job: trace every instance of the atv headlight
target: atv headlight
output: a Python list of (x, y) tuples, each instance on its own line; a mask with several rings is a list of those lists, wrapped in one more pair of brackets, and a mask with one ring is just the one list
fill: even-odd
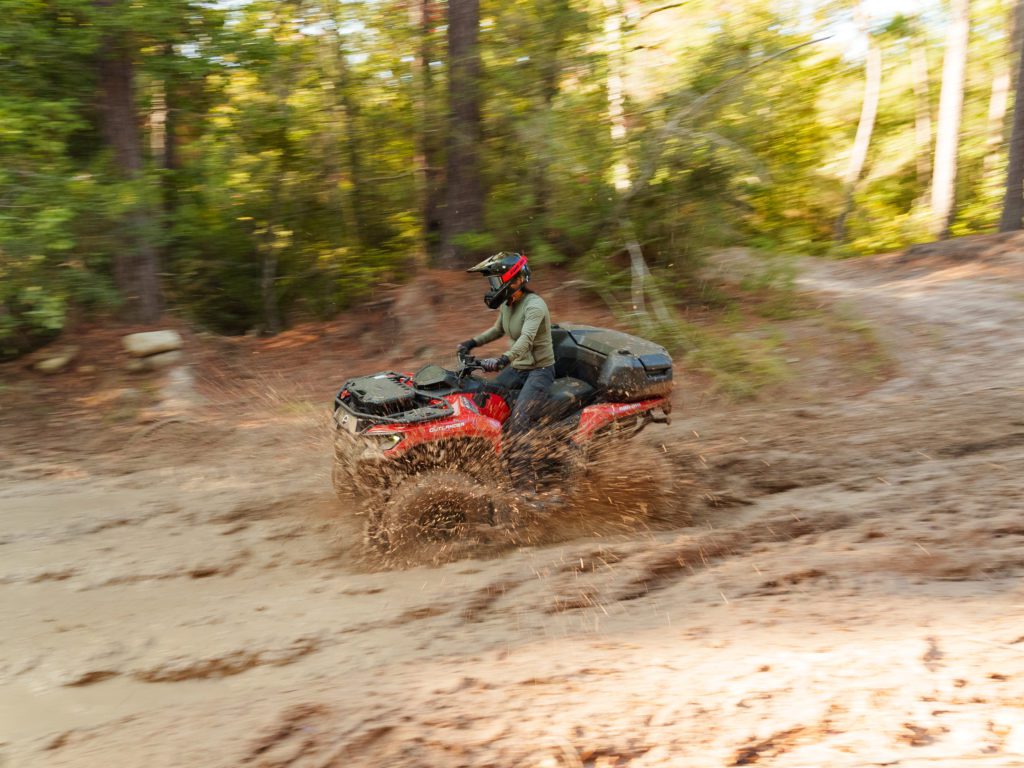
[(364, 436), (371, 439), (376, 449), (383, 452), (391, 449), (398, 445), (402, 440), (404, 436), (400, 433), (370, 433)]

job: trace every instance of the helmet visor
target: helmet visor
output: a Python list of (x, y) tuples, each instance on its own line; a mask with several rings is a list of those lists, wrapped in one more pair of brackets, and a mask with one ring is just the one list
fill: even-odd
[(503, 284), (501, 277), (497, 275), (488, 276), (488, 281), (491, 289), (495, 291), (499, 290)]

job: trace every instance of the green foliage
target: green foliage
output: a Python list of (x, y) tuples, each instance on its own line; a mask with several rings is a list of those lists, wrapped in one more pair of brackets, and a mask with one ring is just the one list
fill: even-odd
[(753, 296), (758, 302), (756, 309), (757, 314), (765, 318), (775, 320), (791, 320), (806, 313), (805, 301), (797, 289), (796, 281), (798, 269), (794, 259), (783, 255), (772, 255), (766, 257), (759, 271), (743, 278), (740, 283), (739, 287)]
[(710, 375), (722, 391), (737, 399), (753, 398), (763, 389), (780, 383), (790, 376), (789, 370), (777, 349), (778, 343), (772, 339), (750, 339), (724, 338), (701, 334), (695, 338), (695, 349), (685, 358), (684, 363)]
[(492, 252), (500, 250), (500, 245), (496, 238), (490, 233), (485, 232), (481, 233), (464, 233), (455, 238), (455, 243), (470, 252)]
[[(196, 0), (0, 0), (0, 355), (15, 355), (60, 331), (69, 310), (114, 311), (125, 298), (112, 289), (118, 257), (142, 240), (159, 250), (169, 305), (213, 329), (231, 332), (282, 327), (300, 318), (328, 316), (424, 260), (439, 238), (425, 217), (428, 190), (443, 191), (447, 71), (443, 2), (426, 21), (409, 17), (421, 5), (388, 0), (209, 3)], [(930, 63), (925, 106), (935, 118), (944, 32), (937, 15), (882, 17), (872, 31), (883, 53), (883, 91), (863, 177), (856, 186), (844, 244), (832, 242), (834, 221), (844, 202), (842, 180), (861, 106), (864, 67), (847, 41), (818, 40), (849, 16), (850, 3), (757, 0), (725, 6), (712, 0), (627, 6), (571, 0), (485, 0), (480, 9), (481, 164), (486, 190), (484, 227), (457, 240), (468, 251), (523, 250), (537, 263), (574, 267), (612, 304), (622, 305), (631, 288), (627, 242), (638, 242), (662, 296), (693, 297), (702, 253), (737, 244), (775, 253), (844, 255), (894, 250), (927, 238), (928, 148), (914, 144), (918, 100), (911, 59), (922, 50)], [(1000, 122), (989, 115), (993, 82), (1009, 67), (1009, 0), (976, 0), (966, 89), (954, 234), (987, 231), (996, 222), (1006, 159)], [(122, 41), (131, 60), (143, 168), (128, 177), (115, 169), (116, 154), (103, 128), (98, 60), (111, 40)], [(771, 261), (742, 288), (760, 297), (760, 312), (776, 319), (800, 314), (800, 302), (786, 264)], [(690, 339), (696, 363), (737, 376), (750, 352)], [(769, 378), (770, 365), (751, 364), (751, 378)], [(613, 115), (620, 85), (622, 116)]]
[(52, 66), (62, 58), (89, 55), (95, 41), (92, 32), (76, 29), (71, 20), (84, 12), (85, 3), (64, 2), (49, 5), (2, 1), (0, 6), (5, 22), (0, 27), (0, 78), (5, 84), (0, 100), (0, 359), (14, 357), (55, 336), (62, 329), (68, 300), (78, 299), (76, 288), (89, 288), (88, 267), (75, 258), (76, 220), (79, 213), (75, 165), (70, 156), (88, 128), (76, 90), (89, 83), (74, 66)]
[(53, 337), (64, 326), (66, 311), (73, 306), (83, 310), (115, 310), (122, 300), (112, 288), (113, 257), (138, 238), (160, 245), (163, 237), (158, 223), (142, 229), (132, 215), (142, 201), (152, 206), (158, 195), (156, 173), (149, 172), (127, 182), (111, 170), (110, 153), (99, 124), (97, 55), (104, 36), (116, 29), (127, 30), (139, 43), (141, 57), (149, 56), (152, 44), (184, 38), (174, 32), (206, 12), (186, 1), (103, 5), (87, 0), (57, 0), (47, 3), (0, 0), (0, 10), (6, 22), (0, 28), (0, 75), (5, 85), (0, 97), (0, 356), (16, 356)]
[(720, 332), (708, 331), (682, 321), (674, 320), (670, 322), (643, 322), (635, 325), (635, 331), (663, 345), (672, 353), (681, 369), (699, 373), (709, 377), (719, 391), (732, 398), (740, 400), (754, 398), (764, 389), (785, 381), (791, 374), (779, 350), (779, 340), (773, 336), (750, 334), (735, 334), (727, 336)]

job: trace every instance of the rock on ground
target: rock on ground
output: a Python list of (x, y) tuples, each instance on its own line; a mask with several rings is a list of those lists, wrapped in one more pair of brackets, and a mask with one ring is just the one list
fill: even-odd
[(36, 361), (33, 365), (34, 370), (49, 375), (59, 373), (66, 369), (75, 358), (80, 350), (76, 347), (70, 347), (55, 355), (45, 357)]
[(127, 352), (135, 357), (147, 357), (156, 354), (180, 349), (184, 344), (180, 334), (172, 330), (154, 331), (137, 333), (126, 336), (121, 340)]

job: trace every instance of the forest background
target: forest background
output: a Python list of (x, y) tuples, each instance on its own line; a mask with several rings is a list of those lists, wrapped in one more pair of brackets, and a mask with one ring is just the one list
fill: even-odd
[(738, 244), (766, 254), (846, 255), (876, 253), (952, 236), (1021, 228), (1024, 208), (1024, 99), (1019, 94), (1021, 4), (1008, 0), (927, 0), (899, 3), (841, 0), (447, 0), (0, 0), (0, 359), (16, 358), (83, 318), (113, 316), (148, 324), (170, 311), (212, 331), (275, 333), (300, 320), (330, 317), (387, 283), (400, 281), (421, 266), (464, 268), (494, 250), (524, 250), (536, 265), (563, 265), (627, 314), (664, 317), (673, 304), (702, 300), (694, 277), (706, 253)]

